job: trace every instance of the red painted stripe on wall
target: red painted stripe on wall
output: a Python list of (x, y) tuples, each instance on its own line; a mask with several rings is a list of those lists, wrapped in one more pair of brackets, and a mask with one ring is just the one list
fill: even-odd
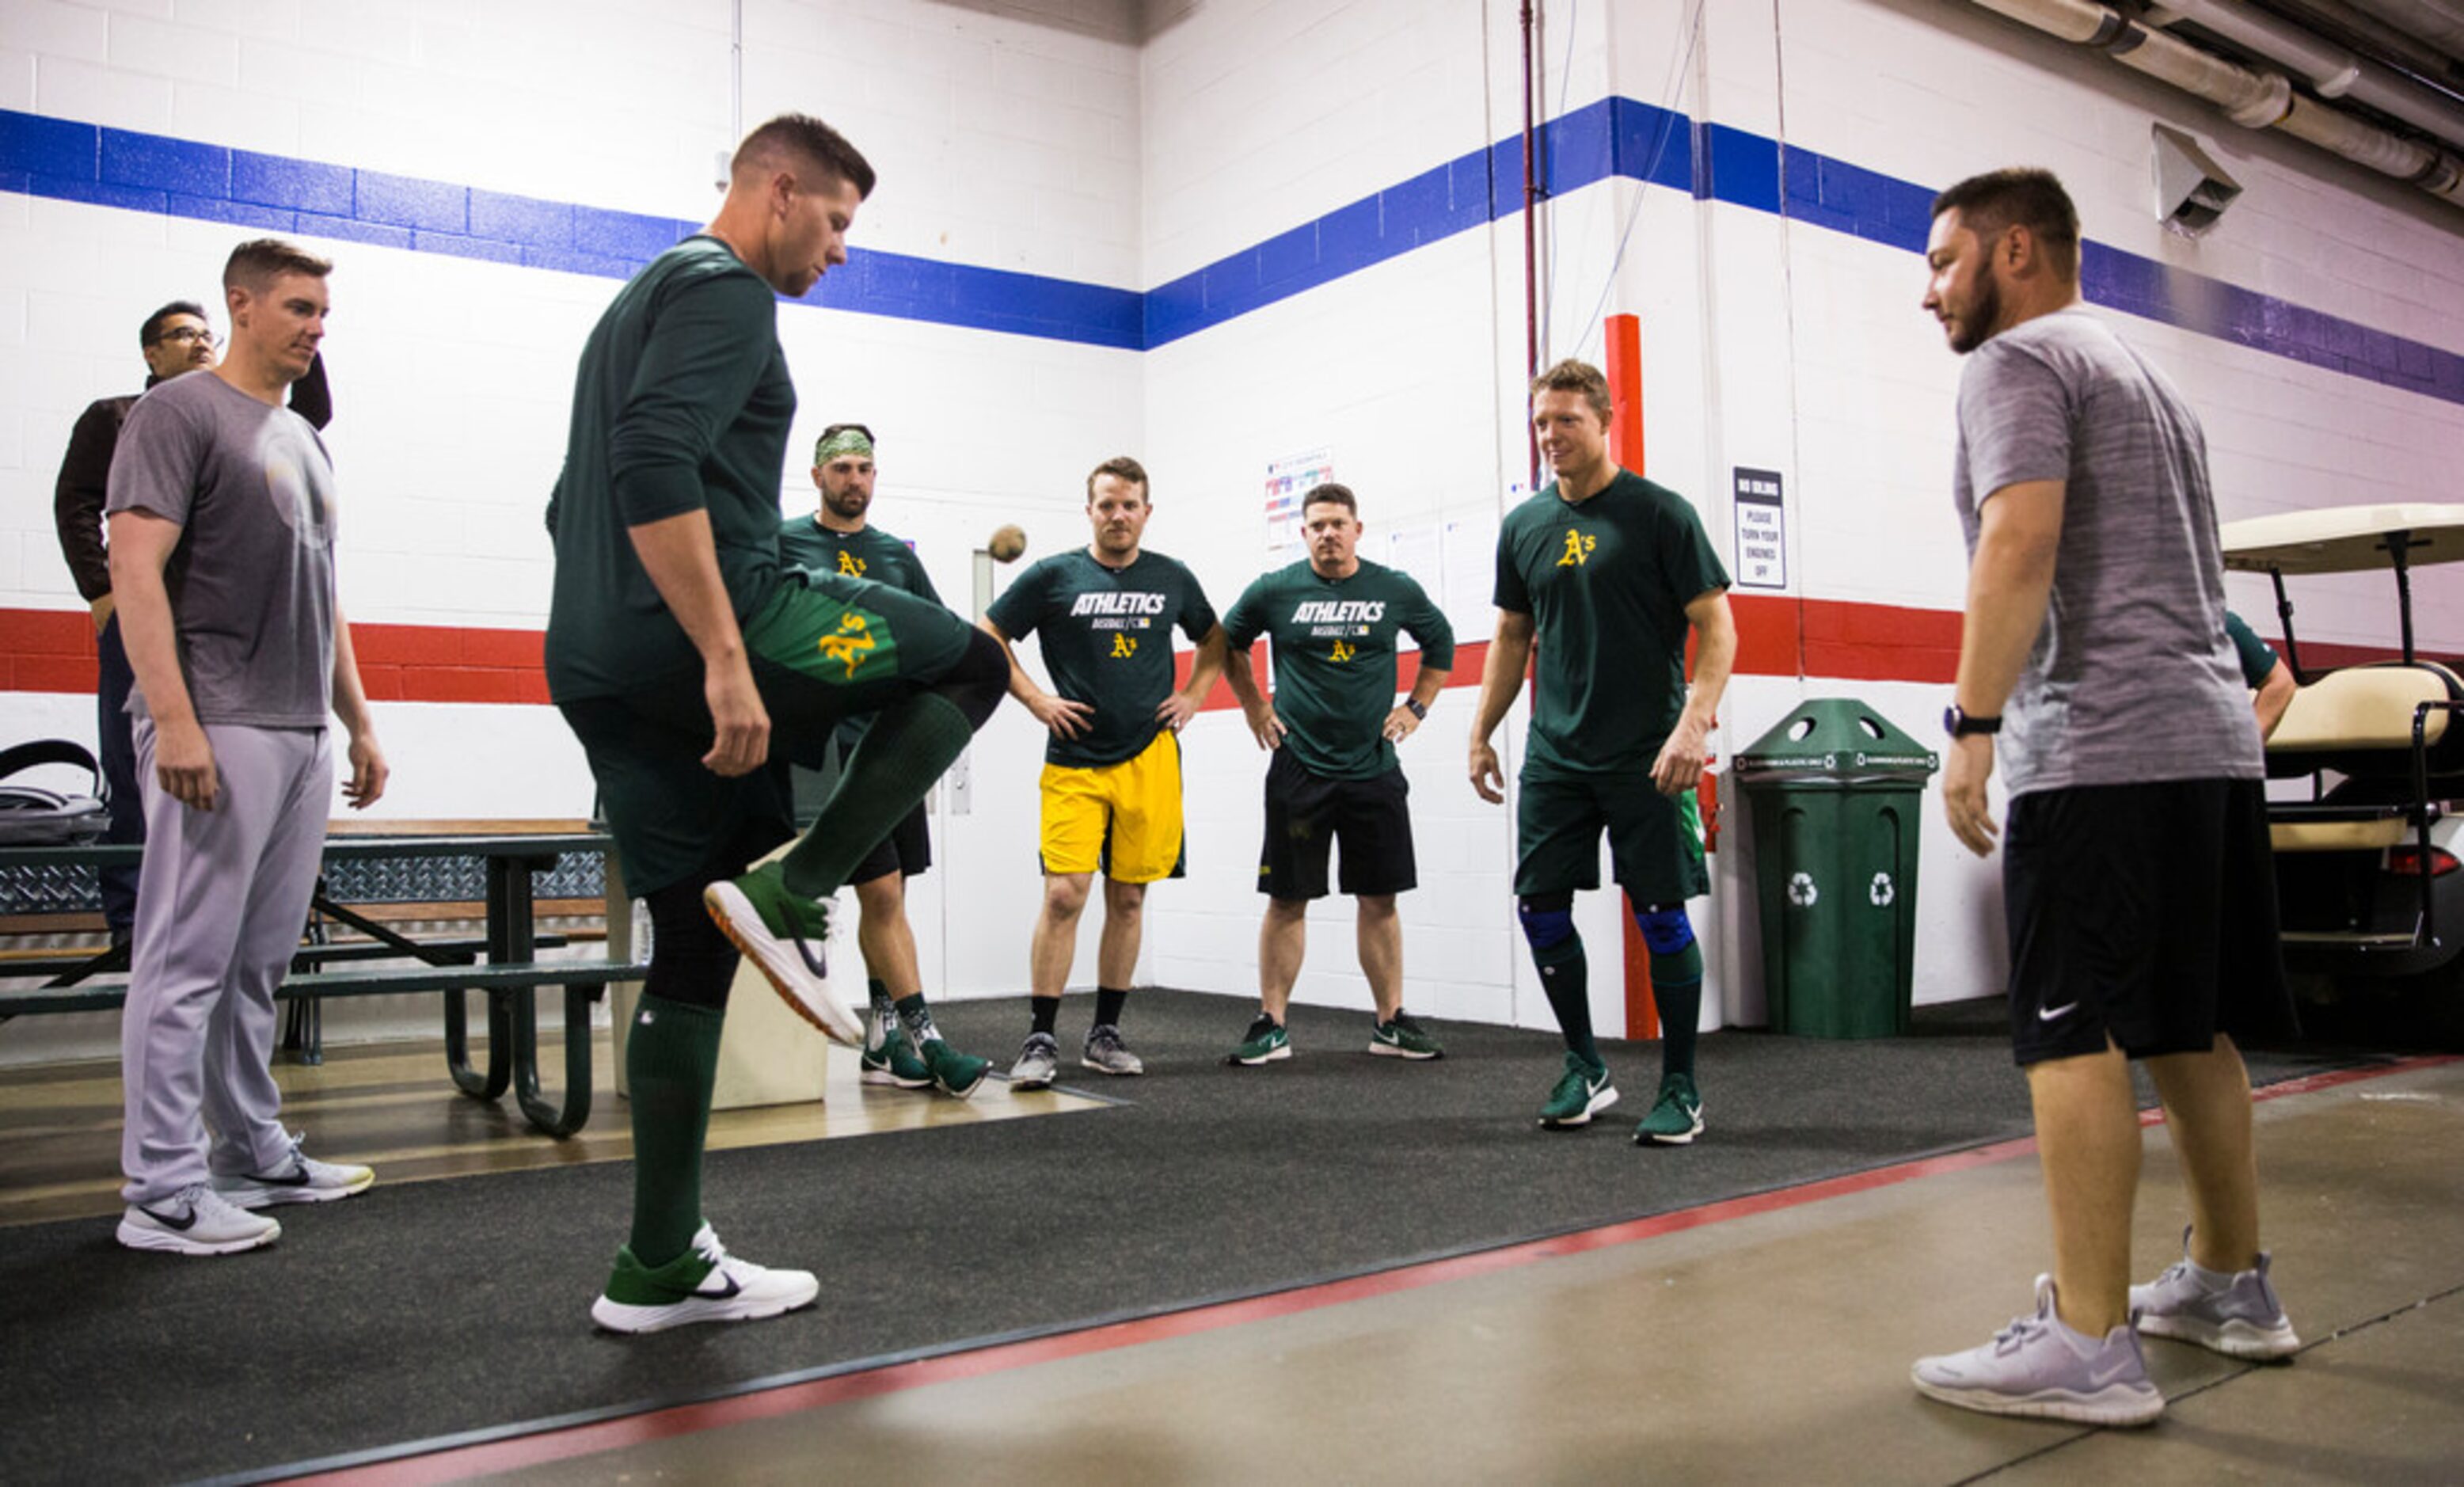
[[(1961, 623), (1957, 611), (1741, 593), (1731, 599), (1740, 635), (1737, 674), (1947, 684), (1954, 679)], [(355, 623), (351, 631), (370, 699), (393, 702), (470, 702), (534, 705), (548, 703), (539, 630)], [(82, 610), (0, 609), (0, 691), (92, 693), (98, 677), (91, 622)], [(2301, 647), (2306, 666), (2316, 669), (2393, 658), (2393, 648), (2311, 642)], [(1486, 656), (1487, 640), (1467, 638), (1459, 645), (1449, 688), (1476, 687)], [(1219, 681), (1203, 706), (1210, 711), (1237, 708), (1228, 685)], [(1186, 683), (1194, 656), (1186, 650), (1176, 656), (1178, 679)]]

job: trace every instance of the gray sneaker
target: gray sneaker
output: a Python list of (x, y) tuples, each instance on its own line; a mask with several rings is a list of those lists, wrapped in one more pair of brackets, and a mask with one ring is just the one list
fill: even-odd
[(2262, 1251), (2255, 1268), (2229, 1275), (2201, 1269), (2189, 1259), (2190, 1230), (2185, 1227), (2182, 1258), (2165, 1270), (2153, 1283), (2130, 1288), (2129, 1302), (2139, 1332), (2185, 1341), (2234, 1357), (2264, 1360), (2287, 1357), (2301, 1347), (2268, 1277), (2271, 1257)]
[(1053, 1035), (1034, 1031), (1025, 1039), (1008, 1077), (1013, 1092), (1050, 1088), (1057, 1075), (1059, 1046)]
[(202, 1183), (189, 1186), (169, 1199), (148, 1205), (129, 1204), (116, 1233), (120, 1243), (129, 1248), (201, 1257), (235, 1253), (270, 1244), (279, 1237), (282, 1228), (276, 1220), (241, 1209), (215, 1192), (210, 1186)]
[(1082, 1066), (1113, 1076), (1134, 1076), (1144, 1074), (1143, 1060), (1127, 1048), (1116, 1026), (1107, 1024), (1093, 1027), (1088, 1036), (1082, 1054)]
[(376, 1176), (370, 1168), (355, 1164), (330, 1164), (306, 1157), (300, 1149), (302, 1134), (295, 1130), (291, 1133), (289, 1157), (267, 1173), (214, 1174), (210, 1184), (220, 1198), (240, 1209), (253, 1211), (276, 1205), (328, 1202), (355, 1195), (372, 1185)]
[(2056, 1291), (2051, 1276), (2039, 1276), (2035, 1285), (2038, 1307), (2033, 1316), (2017, 1318), (1988, 1344), (1965, 1352), (1918, 1359), (1911, 1371), (1912, 1384), (1925, 1398), (1987, 1413), (2054, 1418), (2102, 1426), (2140, 1426), (2152, 1422), (2163, 1412), (2164, 1399), (2147, 1376), (2137, 1334), (2127, 1324), (2113, 1329), (2101, 1341), (2082, 1335), (2061, 1322), (2056, 1312)]

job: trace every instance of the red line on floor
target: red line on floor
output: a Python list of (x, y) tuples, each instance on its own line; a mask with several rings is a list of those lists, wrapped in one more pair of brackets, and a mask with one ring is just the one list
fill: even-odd
[[(1255, 1323), (1527, 1265), (2000, 1163), (2035, 1152), (2035, 1141), (2030, 1136), (1625, 1222), (1263, 1296), (754, 1391), (718, 1400), (681, 1406), (299, 1478), (304, 1481), (379, 1487), (445, 1482), (591, 1454), (911, 1389)], [(2450, 1055), (2302, 1077), (2260, 1087), (2253, 1099), (2268, 1101), (2459, 1061)], [(2149, 1111), (2142, 1124), (2161, 1123), (2162, 1111)]]

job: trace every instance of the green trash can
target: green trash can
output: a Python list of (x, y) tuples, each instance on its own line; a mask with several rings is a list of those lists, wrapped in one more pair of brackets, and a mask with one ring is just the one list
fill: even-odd
[(1731, 761), (1731, 777), (1749, 798), (1770, 1025), (1788, 1034), (1833, 1039), (1886, 1038), (1907, 1032), (1910, 1018), (1921, 815), (1925, 780), (1939, 769), (1939, 757), (1861, 702), (1848, 698), (1807, 700)]

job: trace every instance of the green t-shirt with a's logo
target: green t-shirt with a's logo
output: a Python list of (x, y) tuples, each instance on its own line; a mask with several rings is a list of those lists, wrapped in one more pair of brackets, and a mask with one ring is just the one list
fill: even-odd
[(1116, 764), (1138, 755), (1162, 729), (1155, 712), (1177, 685), (1171, 632), (1177, 627), (1194, 643), (1201, 641), (1219, 623), (1194, 576), (1178, 561), (1148, 550), (1124, 568), (1110, 568), (1082, 548), (1043, 559), (1028, 568), (987, 609), (986, 618), (1013, 642), (1035, 634), (1055, 693), (1094, 709), (1089, 728), (1073, 740), (1052, 735), (1047, 744), (1047, 763), (1083, 768)]
[(1494, 594), (1497, 608), (1535, 617), (1535, 699), (1523, 770), (1526, 776), (1648, 770), (1683, 712), (1687, 602), (1731, 581), (1692, 507), (1681, 495), (1622, 470), (1604, 490), (1578, 504), (1563, 500), (1554, 482), (1510, 511), (1500, 528)]
[(1262, 634), (1271, 642), (1275, 684), (1274, 711), (1289, 732), (1281, 745), (1314, 775), (1351, 780), (1375, 777), (1396, 767), (1396, 749), (1382, 732), (1397, 692), (1397, 636), (1407, 634), (1419, 645), (1422, 665), (1451, 670), (1455, 645), (1451, 627), (1417, 580), (1403, 572), (1363, 560), (1353, 575), (1340, 579), (1323, 578), (1306, 559), (1262, 577), (1250, 584), (1224, 619), (1227, 642), (1244, 650)]
[(943, 602), (910, 544), (870, 525), (853, 534), (840, 534), (823, 526), (811, 513), (786, 518), (778, 535), (781, 564), (884, 583), (937, 603)]

